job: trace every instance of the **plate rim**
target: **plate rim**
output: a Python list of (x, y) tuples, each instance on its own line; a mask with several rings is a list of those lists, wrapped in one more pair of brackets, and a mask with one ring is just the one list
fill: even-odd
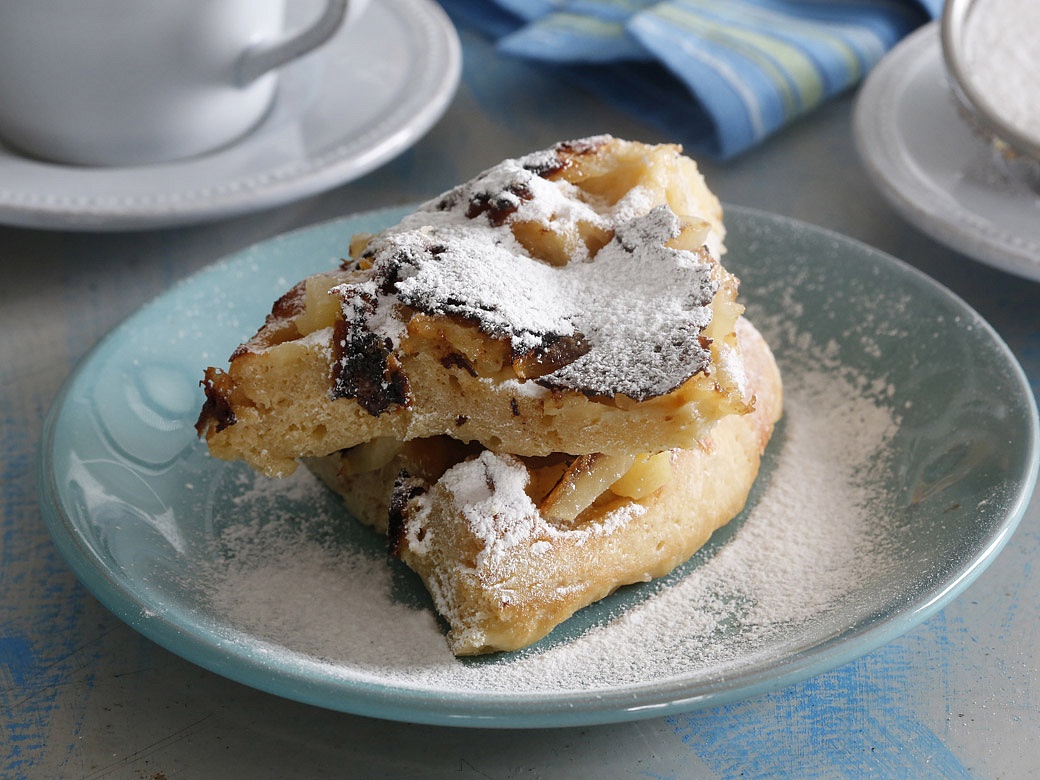
[(905, 634), (946, 606), (982, 574), (1008, 542), (1028, 506), (1040, 467), (1040, 419), (1028, 378), (1015, 355), (993, 327), (965, 301), (936, 280), (902, 260), (842, 234), (789, 217), (725, 203), (726, 212), (754, 222), (780, 224), (790, 229), (812, 231), (858, 248), (880, 262), (912, 275), (970, 316), (972, 326), (983, 329), (1001, 355), (1024, 400), (1028, 414), (1027, 453), (1013, 503), (987, 543), (922, 603), (915, 603), (880, 622), (872, 622), (851, 633), (843, 632), (776, 661), (739, 673), (740, 685), (729, 685), (727, 679), (714, 680), (691, 694), (680, 676), (639, 685), (628, 684), (607, 689), (494, 693), (463, 691), (452, 698), (440, 690), (394, 687), (352, 679), (345, 682), (353, 695), (305, 674), (291, 674), (281, 666), (273, 684), (258, 683), (259, 672), (271, 676), (271, 668), (247, 653), (219, 655), (230, 642), (195, 624), (186, 627), (164, 619), (137, 593), (124, 588), (75, 529), (62, 507), (53, 469), (48, 469), (58, 420), (81, 374), (131, 321), (204, 275), (216, 273), (255, 249), (363, 219), (390, 220), (413, 209), (412, 205), (355, 213), (290, 231), (229, 254), (186, 277), (133, 312), (106, 334), (76, 364), (60, 388), (45, 417), (36, 460), (37, 489), (44, 523), (61, 555), (87, 590), (117, 617), (144, 636), (191, 663), (268, 694), (345, 713), (431, 725), (505, 728), (541, 728), (605, 724), (665, 715), (729, 703), (783, 688), (846, 664)]

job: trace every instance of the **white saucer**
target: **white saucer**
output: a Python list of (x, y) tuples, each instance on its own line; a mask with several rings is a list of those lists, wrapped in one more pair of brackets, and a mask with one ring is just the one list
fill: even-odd
[(462, 55), (456, 31), (439, 6), (430, 0), (380, 0), (371, 4), (364, 16), (315, 53), (282, 70), (279, 94), (267, 120), (245, 139), (216, 153), (172, 164), (126, 168), (81, 168), (49, 164), (21, 157), (0, 146), (0, 222), (28, 227), (83, 230), (141, 229), (213, 220), (272, 207), (327, 190), (356, 178), (387, 162), (418, 140), (444, 113), (458, 86)]
[(938, 23), (932, 23), (911, 35), (886, 56), (867, 79), (856, 102), (853, 125), (856, 144), (868, 172), (885, 197), (916, 227), (957, 251), (1003, 270), (1040, 281), (1040, 195), (1000, 167), (987, 141), (974, 133), (959, 116), (948, 82), (941, 49)]

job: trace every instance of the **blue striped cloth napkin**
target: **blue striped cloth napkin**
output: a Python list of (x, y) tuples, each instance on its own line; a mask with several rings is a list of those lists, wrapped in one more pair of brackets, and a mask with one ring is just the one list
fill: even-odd
[(912, 30), (940, 14), (943, 0), (440, 0), (458, 25), (471, 27), (493, 39), (500, 52), (557, 67), (608, 100), (655, 123), (692, 150), (723, 160), (745, 151), (796, 118), (859, 82), (887, 51)]

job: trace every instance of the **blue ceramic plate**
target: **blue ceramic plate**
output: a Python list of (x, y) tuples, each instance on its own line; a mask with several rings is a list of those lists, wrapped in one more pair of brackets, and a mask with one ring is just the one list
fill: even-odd
[(424, 591), (410, 571), (386, 557), (381, 540), (346, 516), (336, 500), (302, 469), (288, 480), (266, 481), (240, 465), (213, 460), (192, 429), (202, 400), (198, 382), (206, 365), (222, 365), (236, 345), (255, 331), (275, 298), (302, 276), (337, 264), (353, 232), (370, 231), (397, 220), (401, 210), (366, 214), (297, 232), (243, 251), (193, 276), (135, 314), (100, 343), (69, 379), (47, 420), (40, 461), (42, 508), (52, 536), (80, 579), (108, 608), (149, 638), (202, 667), (274, 694), (337, 710), (415, 722), (521, 727), (587, 724), (655, 716), (728, 701), (780, 687), (848, 662), (909, 630), (959, 594), (1001, 550), (1025, 509), (1037, 473), (1037, 412), (1023, 373), (1002, 341), (980, 317), (943, 288), (900, 262), (847, 239), (797, 222), (731, 207), (728, 266), (740, 276), (748, 314), (773, 346), (785, 378), (785, 411), (746, 509), (687, 564), (656, 583), (625, 588), (577, 615), (540, 643), (521, 652), (468, 660), (452, 658)]

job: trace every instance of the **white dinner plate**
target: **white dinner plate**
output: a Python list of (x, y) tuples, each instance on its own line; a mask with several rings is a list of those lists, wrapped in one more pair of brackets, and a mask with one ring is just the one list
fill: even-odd
[(79, 167), (51, 164), (23, 157), (0, 146), (0, 222), (27, 227), (78, 230), (121, 230), (150, 228), (207, 221), (270, 208), (331, 189), (377, 168), (411, 146), (442, 116), (455, 93), (461, 72), (461, 52), (457, 34), (444, 12), (431, 0), (380, 0), (372, 3), (363, 15), (318, 50), (283, 69), (275, 104), (260, 126), (243, 139), (216, 152), (175, 163), (118, 168)]
[(853, 126), (857, 147), (867, 171), (884, 196), (909, 222), (940, 242), (969, 257), (1030, 279), (1040, 279), (1040, 193), (1000, 164), (989, 142), (974, 132), (959, 115), (943, 62), (938, 23), (932, 23), (913, 33), (884, 58), (865, 81), (855, 105)]

